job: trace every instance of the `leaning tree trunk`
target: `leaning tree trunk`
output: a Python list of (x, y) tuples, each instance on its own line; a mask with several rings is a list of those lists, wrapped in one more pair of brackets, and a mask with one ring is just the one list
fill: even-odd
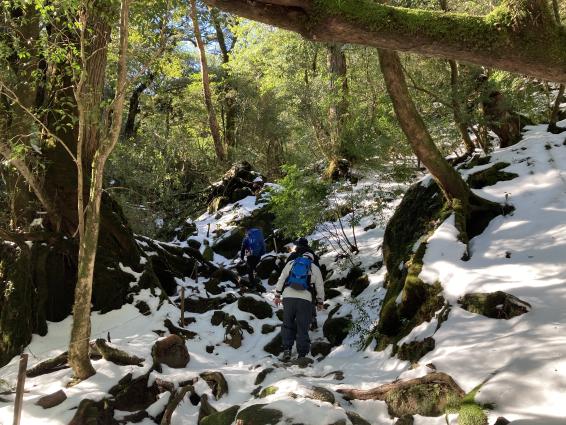
[(215, 110), (212, 99), (206, 54), (200, 31), (197, 15), (196, 0), (190, 0), (190, 15), (193, 25), (194, 34), (198, 48), (201, 68), (201, 73), (204, 98), (208, 116), (210, 132), (213, 139), (217, 159), (222, 162), (226, 160), (226, 155), (221, 136)]
[(546, 0), (503, 0), (493, 12), (485, 16), (474, 16), (421, 9), (417, 11), (406, 8), (384, 5), (373, 1), (337, 0), (204, 0), (207, 4), (244, 17), (300, 33), (307, 38), (321, 42), (334, 42), (358, 44), (455, 60), (529, 75), (551, 81), (566, 82), (566, 33), (563, 28), (550, 21)]
[(439, 184), (448, 200), (457, 199), (464, 201), (469, 199), (471, 192), (467, 185), (456, 170), (445, 159), (434, 143), (409, 93), (399, 56), (396, 52), (380, 49), (378, 53), (382, 72), (384, 77), (387, 90), (390, 96), (401, 127), (417, 157), (429, 171)]
[[(118, 67), (118, 75), (116, 83), (116, 93), (111, 105), (111, 111), (107, 114), (113, 117), (111, 127), (107, 130), (101, 129), (104, 133), (96, 148), (92, 160), (89, 199), (83, 224), (80, 218), (85, 208), (80, 204), (82, 181), (78, 184), (79, 202), (79, 231), (80, 239), (77, 284), (75, 290), (75, 300), (73, 308), (73, 323), (69, 348), (69, 364), (73, 370), (75, 378), (82, 380), (87, 378), (95, 373), (89, 359), (89, 344), (91, 332), (91, 323), (90, 319), (92, 290), (100, 224), (100, 212), (102, 193), (104, 166), (109, 156), (119, 139), (121, 129), (127, 81), (127, 63), (129, 0), (121, 0)], [(81, 170), (83, 158), (77, 154), (78, 169)], [(81, 47), (83, 49), (85, 32), (83, 31), (81, 39)], [(78, 100), (85, 94), (80, 92), (77, 95)], [(83, 103), (78, 101), (79, 108), (84, 107)], [(85, 68), (83, 72), (89, 74), (83, 61)], [(79, 110), (79, 116), (83, 115)], [(82, 176), (80, 170), (78, 176)], [(88, 141), (83, 138), (82, 142)]]

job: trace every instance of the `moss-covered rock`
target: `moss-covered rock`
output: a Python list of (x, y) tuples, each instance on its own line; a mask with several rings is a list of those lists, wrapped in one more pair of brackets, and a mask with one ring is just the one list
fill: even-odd
[(276, 326), (268, 324), (263, 324), (262, 326), (261, 333), (263, 334), (267, 334), (275, 331), (276, 330)]
[[(444, 206), (444, 200), (441, 190), (433, 180), (426, 183), (416, 183), (409, 188), (386, 227), (383, 243), (383, 254), (389, 277), (389, 284), (402, 281), (406, 270), (402, 265), (412, 256), (415, 243), (423, 236), (433, 230), (442, 218), (441, 212)], [(387, 294), (389, 298), (398, 296), (400, 289), (394, 294)]]
[(226, 305), (235, 302), (237, 298), (233, 294), (229, 294), (225, 297), (211, 298), (185, 298), (185, 310), (192, 313), (204, 313), (211, 310), (217, 310)]
[(221, 310), (215, 310), (211, 318), (211, 323), (213, 326), (217, 326), (221, 324), (225, 319), (228, 315), (227, 313)]
[(331, 404), (335, 404), (335, 397), (332, 391), (320, 386), (314, 386), (305, 393), (305, 397), (311, 399), (326, 402)]
[(206, 382), (211, 389), (216, 399), (220, 399), (223, 395), (228, 393), (229, 391), (228, 385), (226, 380), (221, 372), (213, 371), (202, 372), (199, 376)]
[(368, 421), (363, 418), (357, 413), (353, 411), (347, 411), (346, 414), (353, 425), (372, 425)]
[(218, 211), (229, 204), (230, 203), (230, 199), (228, 197), (224, 196), (216, 196), (210, 203), (208, 207), (208, 212), (210, 213), (214, 213)]
[(390, 298), (383, 306), (380, 315), (380, 319), (377, 328), (379, 333), (388, 336), (395, 336), (399, 330), (401, 326), (396, 300), (394, 298)]
[(311, 354), (314, 358), (315, 357), (319, 355), (326, 356), (329, 354), (332, 349), (333, 345), (330, 343), (323, 341), (316, 341), (311, 344)]
[(397, 417), (401, 417), (406, 415), (439, 416), (443, 414), (448, 403), (455, 397), (459, 396), (453, 389), (447, 386), (434, 383), (422, 383), (395, 390), (389, 392), (385, 398), (388, 408), (390, 414)]
[(258, 264), (256, 268), (256, 272), (258, 276), (262, 279), (268, 279), (272, 273), (277, 270), (278, 260), (277, 256), (264, 256)]
[(277, 386), (273, 385), (266, 387), (261, 390), (258, 396), (258, 398), (264, 398), (274, 394), (278, 391), (279, 388)]
[(241, 347), (243, 338), (244, 338), (241, 325), (234, 315), (227, 315), (223, 321), (223, 326), (225, 327), (225, 331), (224, 342), (231, 346), (233, 348), (237, 349)]
[(414, 423), (414, 419), (412, 415), (404, 415), (397, 420), (394, 425), (413, 425)]
[(258, 374), (254, 383), (254, 385), (258, 385), (262, 384), (265, 379), (267, 375), (275, 370), (274, 368), (269, 367), (264, 369)]
[(416, 362), (430, 351), (434, 350), (435, 346), (435, 341), (432, 337), (428, 337), (420, 341), (413, 341), (409, 343), (402, 344), (398, 349), (396, 354), (399, 359), (409, 361), (412, 363)]
[(190, 357), (184, 339), (177, 335), (170, 335), (162, 339), (156, 341), (152, 349), (152, 356), (155, 363), (159, 364), (163, 363), (172, 368), (184, 368), (189, 363)]
[(206, 291), (214, 295), (218, 295), (222, 293), (224, 289), (220, 287), (220, 281), (215, 278), (211, 278), (205, 283), (205, 287)]
[(519, 174), (502, 171), (501, 170), (509, 166), (509, 163), (499, 162), (486, 169), (470, 175), (467, 180), (470, 187), (475, 189), (479, 189), (493, 185), (500, 181), (508, 181), (518, 177)]
[(263, 349), (267, 352), (276, 356), (278, 356), (282, 351), (282, 338), (281, 333), (278, 333), (269, 343), (265, 345)]
[(213, 248), (210, 245), (206, 245), (203, 250), (202, 255), (204, 260), (205, 259), (207, 261), (213, 261), (214, 257), (214, 252)]
[(352, 285), (351, 295), (352, 297), (356, 297), (362, 293), (369, 285), (369, 279), (367, 275), (363, 275), (354, 280), (353, 284)]
[(473, 313), (480, 314), (490, 318), (501, 319), (509, 319), (527, 313), (531, 308), (530, 304), (510, 294), (500, 291), (490, 293), (471, 293), (461, 297), (458, 301), (462, 308)]
[(217, 239), (211, 247), (214, 252), (227, 258), (234, 258), (239, 252), (241, 248), (241, 244), (243, 239), (245, 235), (245, 229), (241, 227), (237, 227), (224, 234), (223, 234), (221, 238)]
[(352, 326), (352, 321), (345, 317), (338, 317), (326, 320), (323, 326), (323, 334), (333, 346), (337, 346), (341, 344), (348, 334), (348, 333)]
[(147, 373), (133, 380), (131, 374), (127, 375), (108, 391), (113, 397), (112, 403), (115, 409), (132, 412), (146, 409), (158, 399), (159, 390), (156, 384), (148, 385), (149, 373)]
[(242, 410), (237, 414), (236, 419), (241, 420), (244, 424), (271, 425), (277, 425), (283, 417), (282, 412), (276, 409), (270, 408), (265, 404), (254, 404)]
[(200, 425), (230, 425), (234, 422), (235, 418), (240, 406), (236, 405), (222, 411), (204, 417), (200, 423)]
[(242, 188), (238, 188), (233, 191), (230, 198), (230, 202), (234, 203), (245, 198), (249, 196), (253, 196), (254, 195), (253, 191), (249, 188), (248, 187), (244, 187)]
[(338, 290), (333, 288), (331, 288), (325, 289), (325, 300), (328, 300), (339, 296), (343, 294)]
[(261, 319), (270, 318), (273, 316), (273, 311), (271, 307), (267, 302), (258, 300), (252, 297), (241, 297), (238, 301), (238, 308), (242, 311), (248, 312), (254, 314), (257, 318)]
[(463, 391), (450, 376), (440, 372), (434, 372), (418, 378), (406, 380), (399, 380), (367, 390), (360, 390), (348, 388), (343, 388), (336, 390), (344, 395), (345, 400), (358, 399), (365, 400), (370, 399), (386, 401), (390, 415), (396, 417), (402, 417), (406, 415), (439, 416), (449, 409), (459, 405), (465, 395)]

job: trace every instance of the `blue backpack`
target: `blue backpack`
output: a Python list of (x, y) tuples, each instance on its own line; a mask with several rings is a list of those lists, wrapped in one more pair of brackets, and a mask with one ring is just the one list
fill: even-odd
[(248, 231), (247, 236), (248, 244), (248, 248), (252, 256), (262, 256), (265, 252), (265, 244), (263, 234), (261, 230), (257, 228), (253, 228)]
[(310, 285), (310, 273), (312, 261), (310, 258), (300, 257), (295, 259), (292, 266), (288, 277), (286, 281), (286, 285), (294, 289), (299, 290), (308, 290)]

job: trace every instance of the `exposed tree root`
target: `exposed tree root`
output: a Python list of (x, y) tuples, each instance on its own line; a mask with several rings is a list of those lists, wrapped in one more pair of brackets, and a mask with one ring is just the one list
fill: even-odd
[(176, 408), (183, 399), (188, 391), (189, 392), (194, 393), (194, 389), (192, 385), (187, 385), (182, 387), (171, 395), (171, 397), (168, 403), (161, 421), (159, 425), (168, 425), (171, 423), (171, 419), (172, 415)]

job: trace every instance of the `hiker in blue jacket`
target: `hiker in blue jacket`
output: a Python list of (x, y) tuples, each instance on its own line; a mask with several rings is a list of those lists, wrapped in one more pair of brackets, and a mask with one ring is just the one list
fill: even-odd
[[(286, 260), (286, 264), (302, 256), (306, 253), (312, 253), (314, 260), (314, 264), (319, 267), (319, 257), (315, 253), (313, 249), (309, 246), (308, 241), (304, 236), (300, 238), (294, 242), (295, 248), (293, 252), (288, 256)], [(313, 295), (312, 312), (312, 318), (310, 326), (311, 331), (318, 329), (316, 302), (316, 300)], [(315, 287), (310, 287), (311, 293), (312, 293)]]
[[(276, 286), (275, 304), (279, 306), (282, 302), (284, 311), (282, 330), (283, 362), (290, 360), (292, 347), (296, 339), (298, 358), (306, 357), (310, 350), (310, 339), (308, 333), (312, 317), (312, 308), (313, 296), (319, 310), (322, 309), (324, 298), (324, 287), (323, 280), (320, 270), (314, 262), (314, 255), (308, 251), (301, 256), (288, 263), (283, 270)], [(314, 287), (312, 293), (310, 287)]]
[(257, 228), (250, 228), (246, 231), (246, 235), (242, 242), (240, 254), (240, 258), (243, 262), (245, 255), (248, 270), (250, 285), (255, 283), (255, 270), (261, 258), (261, 256), (265, 254), (266, 250), (264, 238), (262, 231)]

